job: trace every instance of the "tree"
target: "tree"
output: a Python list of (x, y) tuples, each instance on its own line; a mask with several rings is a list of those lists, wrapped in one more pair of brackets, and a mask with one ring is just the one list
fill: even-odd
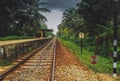
[[(83, 17), (87, 32), (89, 33), (89, 37), (90, 39), (100, 41), (96, 44), (101, 44), (102, 45), (101, 48), (102, 48), (101, 52), (103, 52), (102, 54), (105, 56), (107, 56), (105, 52), (105, 48), (107, 50), (112, 48), (109, 47), (111, 46), (107, 46), (110, 48), (107, 49), (106, 44), (108, 45), (108, 44), (111, 45), (112, 33), (113, 23), (111, 23), (113, 19), (114, 9), (116, 10), (114, 7), (115, 5), (114, 6), (114, 1), (112, 0), (91, 0), (93, 1), (89, 0), (83, 0), (77, 5), (78, 7), (78, 11), (81, 16), (82, 14), (82, 18)], [(120, 10), (120, 2), (119, 0), (116, 6), (118, 6), (115, 8), (119, 8), (117, 10)], [(117, 15), (119, 15), (119, 11), (117, 11)], [(97, 39), (96, 40), (96, 35), (99, 38)], [(96, 45), (97, 48), (98, 45)], [(104, 50), (103, 48), (104, 45)], [(100, 51), (98, 52), (100, 53)], [(92, 38), (93, 37), (95, 38)]]
[[(0, 10), (1, 8), (0, 17), (0, 36), (6, 36), (10, 34), (8, 33), (13, 33), (15, 35), (23, 35), (26, 31), (24, 30), (27, 29), (27, 31), (35, 32), (38, 28), (39, 26), (40, 28), (40, 24), (39, 22), (48, 20), (41, 14), (39, 13), (42, 11), (47, 12), (51, 12), (48, 9), (44, 8), (43, 8), (40, 6), (47, 4), (44, 2), (39, 1), (41, 0), (18, 0), (20, 1), (16, 0), (1, 0), (0, 3)], [(24, 33), (22, 33), (23, 31)], [(26, 28), (27, 27), (29, 28)]]
[[(85, 27), (84, 28), (83, 18), (76, 12), (75, 8), (69, 8), (68, 10), (67, 8), (63, 14), (63, 19), (61, 25), (60, 24), (58, 29), (63, 32), (61, 32), (62, 36), (64, 33), (64, 36), (67, 36), (71, 38), (77, 38), (78, 37), (78, 33), (81, 31), (83, 31)], [(74, 31), (74, 35), (73, 33)], [(59, 33), (60, 35), (60, 32)]]
[(78, 9), (79, 14), (83, 16), (81, 17), (83, 17), (86, 24), (86, 26), (88, 30), (88, 31), (92, 36), (95, 35), (95, 36), (102, 32), (101, 29), (100, 31), (98, 25), (102, 25), (106, 26), (107, 22), (112, 20), (113, 11), (112, 13), (113, 9), (113, 5), (114, 7), (113, 0), (91, 0), (93, 1), (89, 0), (82, 0), (78, 5), (79, 8)]

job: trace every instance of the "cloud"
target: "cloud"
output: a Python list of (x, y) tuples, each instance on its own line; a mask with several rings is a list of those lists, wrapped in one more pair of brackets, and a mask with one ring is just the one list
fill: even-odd
[(53, 29), (54, 29), (54, 32), (52, 33), (57, 34), (55, 33), (59, 30), (57, 29), (58, 23), (59, 25), (62, 19), (62, 12), (57, 10), (52, 10), (51, 13), (45, 13), (44, 15), (47, 17), (48, 21), (46, 24), (48, 25), (48, 28)]
[(54, 10), (54, 9), (57, 10), (63, 11), (68, 8), (71, 7), (75, 7), (76, 5), (80, 0), (46, 0), (47, 4), (48, 2), (47, 8)]
[(62, 15), (63, 17), (62, 13), (68, 8), (75, 7), (76, 5), (80, 0), (42, 0), (43, 2), (47, 2), (48, 4), (46, 7), (51, 10), (51, 13), (46, 13), (44, 14), (48, 20), (48, 22), (46, 24), (49, 26), (47, 27), (51, 29), (51, 27), (54, 31), (54, 33), (55, 35), (58, 30), (57, 27), (61, 22), (62, 20)]

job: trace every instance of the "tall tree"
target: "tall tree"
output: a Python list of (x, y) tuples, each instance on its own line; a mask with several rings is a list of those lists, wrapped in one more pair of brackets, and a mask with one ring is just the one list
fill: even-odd
[(63, 20), (61, 24), (63, 24), (58, 26), (65, 26), (63, 27), (69, 34), (68, 33), (69, 36), (74, 34), (72, 33), (74, 32), (75, 37), (78, 37), (78, 33), (81, 31), (83, 31), (85, 27), (82, 25), (84, 25), (83, 21), (84, 21), (82, 17), (76, 12), (75, 8), (69, 8), (68, 10), (67, 8), (63, 14)]
[(107, 22), (112, 20), (113, 11), (114, 3), (113, 5), (113, 0), (91, 0), (93, 1), (89, 0), (82, 0), (78, 5), (79, 8), (78, 9), (79, 15), (80, 13), (83, 17), (86, 23), (86, 26), (88, 30), (91, 35), (97, 35), (102, 32), (101, 28), (98, 27), (98, 25), (105, 25), (103, 26), (107, 25)]
[[(78, 7), (78, 11), (80, 15), (82, 15), (83, 18), (86, 26), (87, 32), (89, 33), (90, 39), (92, 38), (92, 41), (95, 40), (95, 39), (99, 42), (95, 44), (101, 44), (101, 50), (98, 52), (104, 55), (105, 56), (107, 56), (105, 52), (105, 48), (107, 51), (106, 51), (107, 53), (109, 48), (109, 50), (112, 48), (110, 48), (113, 31), (113, 23), (111, 23), (113, 19), (114, 12), (116, 12), (116, 13), (119, 17), (120, 12), (119, 14), (120, 8), (120, 0), (117, 1), (119, 2), (115, 3), (114, 0), (81, 0), (81, 2), (77, 5)], [(98, 47), (98, 45), (95, 46)], [(91, 37), (94, 37), (94, 39), (93, 38)], [(96, 37), (97, 35), (97, 39)]]
[[(0, 36), (5, 36), (9, 35), (9, 34), (11, 31), (15, 34), (21, 35), (20, 34), (22, 33), (19, 31), (23, 31), (23, 29), (26, 30), (23, 28), (28, 27), (27, 29), (31, 31), (31, 29), (34, 30), (34, 32), (37, 28), (36, 27), (40, 26), (40, 23), (38, 22), (42, 21), (46, 21), (46, 18), (40, 13), (41, 11), (50, 12), (48, 9), (40, 7), (45, 4), (46, 4), (45, 2), (41, 2), (41, 0), (1, 0), (0, 3), (0, 10), (1, 8), (0, 17)], [(25, 25), (29, 25), (30, 26), (25, 26)], [(29, 27), (30, 29), (28, 29)], [(14, 29), (14, 33), (13, 31)], [(8, 32), (8, 35), (7, 33)]]

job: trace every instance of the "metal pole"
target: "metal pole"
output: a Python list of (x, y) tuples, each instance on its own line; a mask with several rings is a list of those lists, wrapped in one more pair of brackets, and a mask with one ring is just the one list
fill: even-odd
[(81, 54), (82, 52), (82, 37), (81, 39)]
[(116, 5), (116, 1), (115, 3), (114, 7), (115, 5), (113, 15), (114, 28), (113, 32), (114, 36), (113, 45), (114, 48), (113, 53), (113, 77), (116, 77), (117, 73), (117, 35), (118, 31), (116, 30), (118, 30), (117, 21), (117, 16)]
[(95, 47), (96, 45), (94, 55), (96, 55), (98, 50), (98, 36), (96, 36)]

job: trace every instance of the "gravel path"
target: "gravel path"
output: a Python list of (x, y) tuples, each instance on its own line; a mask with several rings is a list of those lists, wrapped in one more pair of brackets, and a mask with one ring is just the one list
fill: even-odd
[(57, 41), (57, 45), (56, 60), (56, 64), (55, 77), (55, 81), (115, 81), (114, 79), (109, 76), (106, 78), (102, 77), (106, 74), (96, 74), (91, 70), (81, 63), (73, 54), (68, 51), (68, 49), (66, 49), (62, 44), (61, 45), (59, 41)]

